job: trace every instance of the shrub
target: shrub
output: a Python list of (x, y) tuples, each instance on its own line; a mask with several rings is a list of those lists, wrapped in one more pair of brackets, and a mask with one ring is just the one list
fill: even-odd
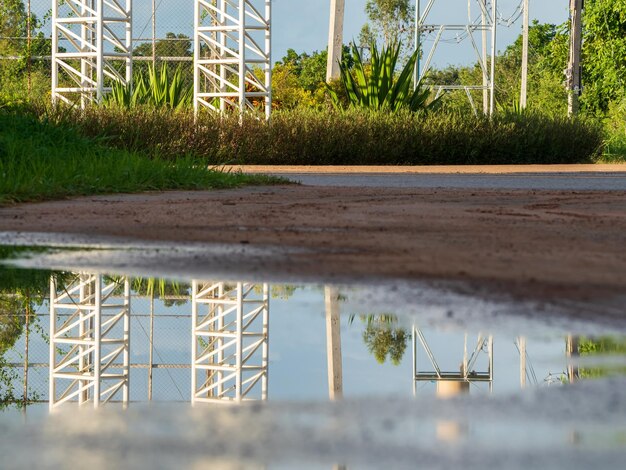
[(103, 139), (110, 145), (128, 150), (140, 150), (154, 157), (174, 159), (182, 155), (201, 158), (209, 165), (225, 164), (386, 165), (579, 163), (594, 161), (602, 148), (602, 131), (598, 125), (584, 120), (548, 117), (534, 113), (502, 113), (491, 119), (455, 113), (436, 112), (420, 115), (407, 111), (392, 113), (354, 109), (339, 111), (296, 110), (275, 112), (269, 122), (250, 116), (224, 115), (201, 114), (195, 122), (192, 111), (140, 107), (128, 110), (91, 107), (83, 111), (67, 111), (57, 108), (43, 112), (49, 120), (75, 127), (88, 136)]

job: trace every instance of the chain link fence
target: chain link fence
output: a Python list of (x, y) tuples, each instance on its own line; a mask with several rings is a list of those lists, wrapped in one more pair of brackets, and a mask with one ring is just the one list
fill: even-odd
[[(161, 297), (142, 296), (134, 293), (131, 302), (131, 343), (130, 400), (135, 402), (156, 401), (189, 401), (191, 394), (190, 388), (191, 350), (191, 306), (188, 295), (172, 295)], [(6, 335), (1, 344), (8, 347), (0, 352), (0, 408), (27, 403), (46, 403), (49, 398), (49, 324), (50, 318), (48, 301), (44, 300), (28, 317), (22, 312), (0, 314), (1, 333)], [(8, 338), (12, 333), (13, 339)]]
[[(52, 0), (23, 0), (0, 2), (0, 92), (6, 95), (17, 94), (26, 89), (30, 90), (34, 96), (44, 96), (50, 92), (50, 87), (52, 12)], [(191, 79), (193, 54), (193, 12), (194, 2), (190, 0), (133, 0), (133, 40), (132, 47), (136, 73), (146, 72), (148, 64), (165, 63), (182, 67), (185, 74)], [(59, 48), (64, 48), (61, 41)]]

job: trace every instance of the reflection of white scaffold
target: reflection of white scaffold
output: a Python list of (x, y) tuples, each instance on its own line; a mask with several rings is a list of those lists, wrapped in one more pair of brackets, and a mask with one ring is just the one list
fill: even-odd
[[(128, 277), (117, 281), (105, 282), (101, 274), (79, 274), (63, 287), (58, 285), (55, 276), (51, 277), (50, 288), (50, 341), (49, 404), (52, 409), (66, 402), (77, 401), (80, 406), (89, 403), (96, 407), (113, 400), (118, 400), (121, 391), (121, 401), (125, 406), (129, 401), (130, 287)], [(118, 289), (123, 289), (123, 296), (120, 301)], [(122, 355), (122, 362), (117, 361)]]
[(192, 281), (192, 403), (203, 402), (238, 402), (246, 400), (267, 399), (268, 375), (269, 296), (269, 284), (256, 285), (240, 282), (236, 283)]
[[(433, 382), (437, 384), (438, 395), (442, 397), (469, 391), (470, 383), (481, 382), (487, 382), (491, 393), (493, 389), (493, 337), (479, 334), (476, 345), (470, 355), (468, 355), (467, 336), (465, 342), (463, 359), (458, 371), (442, 371), (422, 331), (414, 326), (412, 331), (413, 375), (413, 394), (417, 394), (417, 382)], [(432, 370), (419, 370), (417, 357), (418, 341), (429, 358)], [(481, 353), (486, 354), (488, 363), (486, 371), (476, 371), (474, 368)]]

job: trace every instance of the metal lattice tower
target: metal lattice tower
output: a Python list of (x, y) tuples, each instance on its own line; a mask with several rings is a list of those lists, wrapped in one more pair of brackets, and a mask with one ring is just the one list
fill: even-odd
[(113, 81), (126, 85), (132, 80), (132, 0), (53, 0), (52, 7), (52, 99), (70, 104), (79, 104), (83, 107), (92, 102), (99, 102), (105, 93), (110, 92)]
[[(416, 0), (416, 22), (415, 45), (416, 50), (422, 49), (425, 42), (422, 38), (426, 35), (435, 35), (432, 45), (423, 63), (418, 59), (415, 70), (415, 83), (427, 76), (430, 69), (433, 57), (446, 32), (452, 32), (469, 40), (476, 55), (477, 60), (482, 72), (483, 80), (481, 84), (466, 84), (456, 85), (432, 84), (437, 91), (437, 97), (446, 92), (457, 90), (465, 92), (475, 114), (477, 114), (476, 107), (471, 92), (475, 90), (481, 90), (488, 93), (488, 105), (484, 109), (489, 115), (493, 115), (495, 104), (495, 60), (488, 60), (486, 52), (487, 46), (487, 35), (490, 36), (489, 43), (491, 51), (491, 58), (495, 58), (496, 53), (497, 13), (497, 0), (476, 0), (481, 16), (475, 21), (469, 21), (465, 24), (436, 24), (430, 22), (431, 11), (437, 0)], [(482, 46), (479, 50), (479, 43), (476, 37), (480, 32)], [(463, 1), (457, 0), (458, 5), (462, 7)], [(472, 1), (468, 0), (468, 10)], [(420, 6), (424, 4), (424, 9)]]
[[(476, 382), (488, 382), (490, 392), (493, 388), (493, 337), (479, 334), (474, 348), (469, 356), (467, 346), (467, 334), (463, 357), (459, 369), (455, 371), (442, 371), (422, 331), (414, 325), (412, 333), (413, 375), (413, 393), (417, 393), (417, 382), (435, 382), (438, 387), (442, 384), (456, 383), (469, 389), (470, 384)], [(420, 370), (418, 366), (418, 341), (428, 358), (432, 368), (428, 370)], [(476, 371), (475, 367), (480, 355), (487, 356), (487, 371)]]
[[(115, 282), (104, 283), (102, 275), (79, 274), (64, 285), (58, 285), (55, 276), (51, 277), (50, 286), (50, 349), (49, 404), (51, 410), (67, 402), (76, 402), (80, 405), (91, 404), (94, 408), (113, 400), (121, 400), (125, 406), (129, 401), (130, 341), (130, 286), (128, 278)], [(119, 289), (124, 292), (120, 298)]]
[(194, 106), (196, 114), (202, 107), (216, 112), (237, 111), (241, 114), (251, 111), (264, 113), (268, 119), (271, 112), (271, 0), (195, 0), (194, 27)]
[(192, 403), (205, 402), (239, 402), (245, 400), (267, 400), (268, 374), (269, 296), (269, 288), (267, 284), (258, 285), (243, 283), (206, 282), (192, 281)]

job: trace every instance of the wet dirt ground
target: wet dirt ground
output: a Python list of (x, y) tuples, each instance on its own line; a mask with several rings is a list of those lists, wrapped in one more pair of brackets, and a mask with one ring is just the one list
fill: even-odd
[(278, 248), (297, 247), (307, 249), (294, 256), (287, 253), (272, 260), (273, 270), (311, 275), (356, 278), (399, 278), (423, 280), (444, 279), (500, 287), (509, 292), (536, 297), (558, 297), (602, 303), (626, 292), (626, 191), (517, 190), (299, 186), (286, 185), (205, 192), (172, 192), (135, 195), (110, 195), (41, 203), (0, 207), (0, 231), (10, 231), (85, 234), (147, 240), (215, 243)]
[[(535, 316), (543, 321), (536, 330), (545, 336), (546, 299), (566, 306), (562, 327), (571, 330), (576, 320), (620, 326), (613, 331), (623, 332), (626, 324), (626, 191), (618, 190), (543, 189), (301, 186), (288, 185), (207, 192), (178, 192), (88, 197), (62, 201), (0, 207), (0, 244), (117, 245), (119, 250), (96, 250), (42, 253), (30, 262), (39, 267), (104, 271), (119, 267), (121, 272), (153, 275), (157, 266), (171, 275), (205, 275), (230, 263), (255, 278), (264, 272), (281, 279), (377, 281), (376, 290), (366, 296), (362, 310), (393, 311), (423, 323), (437, 325), (462, 317), (472, 326), (508, 330), (502, 319), (502, 304), (481, 303), (483, 296), (510, 295), (538, 302), (512, 303), (523, 316), (538, 306)], [(312, 400), (294, 404), (289, 401), (229, 408), (206, 408), (181, 406), (133, 406), (127, 411), (109, 408), (103, 412), (58, 414), (20, 426), (0, 420), (0, 428), (7, 436), (0, 448), (10, 458), (6, 468), (61, 468), (75, 463), (97, 468), (199, 468), (384, 468), (415, 468), (418, 461), (430, 468), (529, 468), (562, 468), (617, 467), (624, 459), (624, 378), (612, 377), (593, 382), (581, 382), (572, 386), (490, 396), (468, 395), (442, 402), (430, 396), (375, 395), (335, 402)], [(455, 298), (448, 292), (422, 290), (421, 283), (445, 282), (464, 287), (469, 295)], [(496, 349), (500, 355), (508, 344), (500, 341)], [(141, 261), (142, 250), (153, 254)]]

